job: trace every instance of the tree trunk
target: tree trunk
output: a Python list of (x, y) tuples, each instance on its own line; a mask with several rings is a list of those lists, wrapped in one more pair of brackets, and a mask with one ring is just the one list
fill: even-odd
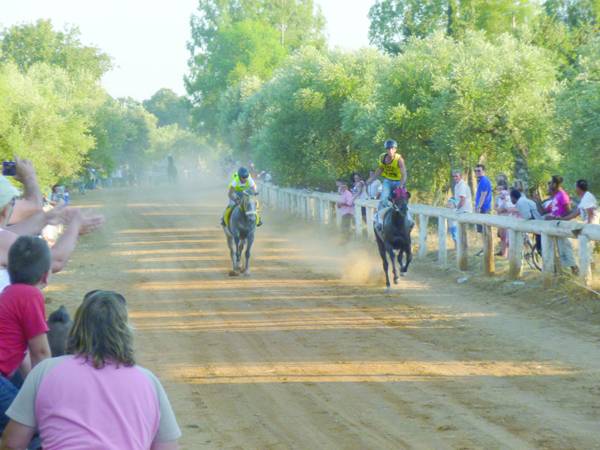
[(527, 158), (527, 150), (523, 151), (518, 148), (514, 148), (514, 176), (515, 180), (520, 180), (524, 182), (525, 186), (529, 186), (529, 170)]

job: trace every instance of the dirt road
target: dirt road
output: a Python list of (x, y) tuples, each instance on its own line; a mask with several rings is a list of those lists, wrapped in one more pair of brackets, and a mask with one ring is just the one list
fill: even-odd
[(557, 312), (545, 293), (508, 296), (457, 283), (446, 274), (421, 262), (389, 296), (381, 289), (374, 246), (338, 247), (337, 238), (318, 228), (297, 227), (268, 212), (258, 235), (251, 278), (229, 278), (224, 238), (217, 224), (224, 202), (224, 189), (191, 189), (180, 195), (163, 188), (134, 191), (116, 190), (93, 193), (78, 200), (83, 206), (105, 212), (110, 222), (102, 234), (83, 240), (68, 271), (52, 280), (49, 310), (64, 302), (72, 312), (86, 291), (97, 288), (120, 290), (127, 298), (136, 332), (139, 363), (155, 371), (164, 382), (183, 430), (182, 449), (216, 448), (265, 449), (506, 448), (600, 449), (600, 320), (593, 314)]

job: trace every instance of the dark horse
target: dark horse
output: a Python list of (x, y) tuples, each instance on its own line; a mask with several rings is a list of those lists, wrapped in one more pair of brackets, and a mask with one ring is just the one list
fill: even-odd
[[(256, 194), (250, 190), (240, 193), (238, 197), (239, 201), (233, 208), (227, 225), (223, 227), (226, 236), (232, 263), (232, 270), (229, 276), (237, 276), (240, 272), (245, 275), (249, 275), (250, 252), (253, 244), (257, 218), (257, 203), (254, 197)], [(241, 256), (245, 247), (245, 261), (243, 269), (241, 263)]]
[[(386, 279), (386, 287), (390, 289), (390, 283), (388, 271), (388, 263), (387, 256), (391, 261), (394, 278), (393, 277), (394, 284), (398, 284), (398, 275), (395, 262), (395, 255), (397, 251), (397, 260), (400, 267), (401, 275), (404, 276), (412, 259), (411, 244), (410, 234), (412, 230), (412, 225), (407, 223), (407, 215), (408, 209), (407, 205), (410, 194), (403, 189), (396, 189), (392, 194), (390, 207), (379, 211), (381, 227), (374, 223), (375, 235), (380, 255), (382, 259), (384, 272)], [(405, 262), (403, 265), (403, 257), (405, 254)]]

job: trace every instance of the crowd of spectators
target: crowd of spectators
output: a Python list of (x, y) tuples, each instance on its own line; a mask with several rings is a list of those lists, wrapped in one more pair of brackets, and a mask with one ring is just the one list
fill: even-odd
[[(167, 450), (175, 449), (181, 433), (165, 392), (157, 378), (149, 371), (136, 364), (125, 298), (116, 292), (95, 290), (86, 294), (76, 313), (66, 344), (67, 355), (53, 358), (47, 336), (48, 330), (43, 289), (51, 280), (51, 274), (64, 268), (76, 247), (79, 236), (94, 232), (104, 224), (104, 218), (99, 215), (85, 215), (79, 209), (66, 206), (63, 192), (53, 189), (55, 204), (54, 208), (45, 210), (35, 171), (29, 161), (17, 160), (15, 180), (22, 184), (22, 194), (5, 176), (0, 179), (0, 449), (138, 449)], [(39, 235), (47, 225), (61, 225), (65, 228), (52, 247)]]
[[(563, 187), (563, 178), (558, 175), (552, 176), (547, 185), (547, 198), (543, 200), (536, 189), (531, 191), (531, 198), (527, 197), (525, 184), (517, 179), (510, 188), (506, 176), (500, 175), (496, 180), (496, 189), (495, 202), (492, 202), (493, 197), (491, 181), (485, 175), (485, 169), (484, 165), (478, 165), (475, 170), (477, 181), (475, 201), (473, 208), (471, 188), (463, 178), (460, 170), (453, 171), (454, 187), (454, 196), (448, 200), (447, 206), (461, 213), (476, 212), (486, 214), (491, 212), (491, 207), (493, 203), (496, 214), (512, 216), (527, 220), (572, 220), (578, 217), (587, 224), (600, 224), (600, 217), (597, 200), (589, 190), (588, 182), (582, 179), (577, 181), (574, 189), (579, 199), (576, 207), (572, 207), (571, 198)], [(570, 268), (573, 274), (578, 274), (578, 269), (573, 253), (571, 241), (567, 238), (557, 238), (557, 245), (562, 267)], [(498, 255), (506, 257), (510, 243), (506, 230), (498, 229), (498, 236), (500, 240)], [(456, 223), (450, 223), (448, 229), (453, 238), (456, 242)], [(536, 246), (541, 253), (541, 241), (540, 236), (536, 236)], [(481, 233), (481, 226), (477, 229)]]

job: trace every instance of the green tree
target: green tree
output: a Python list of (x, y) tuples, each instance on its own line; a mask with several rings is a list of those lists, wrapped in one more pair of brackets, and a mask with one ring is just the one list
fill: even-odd
[(187, 91), (195, 105), (193, 116), (197, 129), (210, 133), (216, 133), (218, 124), (215, 118), (217, 114), (216, 108), (221, 98), (229, 88), (247, 77), (257, 77), (263, 80), (269, 79), (288, 53), (306, 45), (322, 48), (325, 41), (323, 35), (325, 22), (319, 8), (315, 7), (313, 0), (209, 0), (199, 2), (198, 14), (193, 16), (191, 22), (192, 38), (188, 45), (191, 55), (188, 65), (191, 72), (185, 78)]
[(144, 101), (143, 105), (146, 110), (157, 117), (159, 127), (175, 124), (184, 129), (190, 127), (191, 104), (187, 98), (178, 95), (170, 89), (160, 89), (149, 99)]
[[(564, 157), (563, 172), (571, 184), (579, 178), (586, 178), (592, 181), (600, 179), (600, 38), (597, 38), (583, 48), (577, 62), (576, 75), (566, 85), (557, 100), (557, 121), (561, 126), (561, 149)], [(594, 189), (599, 192), (597, 184)]]
[(136, 172), (142, 171), (149, 159), (148, 155), (151, 151), (152, 140), (156, 127), (157, 121), (156, 117), (148, 112), (135, 100), (127, 98), (115, 100), (109, 97), (97, 112), (91, 132), (95, 137), (95, 145), (89, 155), (90, 163), (108, 173), (115, 167), (121, 164), (127, 164)]
[(371, 42), (384, 51), (395, 54), (401, 51), (408, 38), (415, 37), (424, 37), (441, 29), (454, 38), (462, 38), (468, 30), (483, 30), (491, 37), (507, 32), (513, 32), (523, 25), (531, 24), (539, 11), (539, 2), (527, 0), (496, 0), (492, 2), (485, 0), (377, 0), (368, 13), (371, 23), (369, 33)]
[(0, 36), (1, 42), (0, 62), (14, 62), (22, 72), (26, 73), (30, 67), (38, 63), (44, 63), (61, 67), (72, 75), (78, 75), (82, 72), (89, 74), (97, 81), (111, 68), (110, 58), (104, 53), (94, 47), (83, 45), (80, 40), (80, 33), (77, 27), (67, 28), (63, 31), (54, 31), (50, 20), (40, 20), (33, 24), (16, 25), (4, 30)]
[(216, 118), (218, 113), (216, 109), (221, 97), (229, 87), (241, 81), (246, 76), (256, 76), (262, 79), (268, 79), (286, 56), (286, 50), (279, 45), (279, 36), (276, 30), (270, 26), (263, 23), (250, 20), (244, 20), (222, 28), (218, 32), (214, 39), (210, 42), (206, 57), (202, 57), (203, 65), (194, 67), (192, 76), (187, 80), (187, 88), (198, 107), (195, 111), (196, 122), (204, 131), (215, 132), (217, 125)]

